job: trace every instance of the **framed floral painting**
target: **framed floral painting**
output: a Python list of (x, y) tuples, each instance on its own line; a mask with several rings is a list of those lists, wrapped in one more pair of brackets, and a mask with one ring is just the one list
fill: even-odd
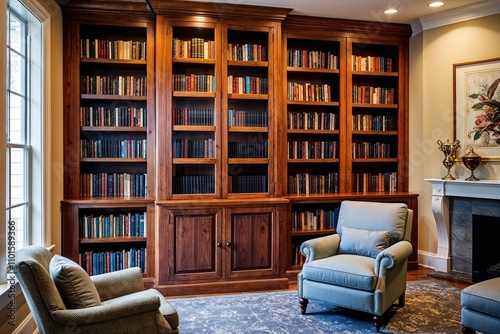
[(481, 156), (483, 160), (496, 161), (500, 161), (500, 58), (463, 63), (454, 64), (454, 130), (455, 140), (459, 140), (462, 148), (463, 152), (467, 152), (469, 147), (473, 147), (475, 152)]

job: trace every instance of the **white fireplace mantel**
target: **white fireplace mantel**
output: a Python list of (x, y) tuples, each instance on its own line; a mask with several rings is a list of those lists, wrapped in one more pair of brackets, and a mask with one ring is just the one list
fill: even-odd
[(432, 184), (432, 209), (438, 233), (438, 248), (434, 264), (436, 271), (450, 273), (450, 227), (449, 218), (448, 197), (458, 197), (475, 198), (500, 200), (500, 180), (484, 180), (476, 181), (454, 180), (430, 179), (425, 179)]

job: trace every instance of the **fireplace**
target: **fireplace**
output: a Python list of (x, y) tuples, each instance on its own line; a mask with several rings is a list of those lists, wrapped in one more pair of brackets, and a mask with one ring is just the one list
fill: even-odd
[(491, 278), (500, 277), (500, 243), (498, 242), (500, 238), (500, 217), (479, 215), (472, 215), (472, 277), (473, 281), (480, 281)]
[[(451, 277), (470, 282), (483, 279), (478, 272), (488, 270), (488, 275), (493, 275), (492, 270), (496, 269), (496, 265), (500, 262), (499, 258), (490, 259), (486, 261), (485, 257), (496, 253), (500, 254), (500, 249), (497, 245), (500, 235), (500, 180), (485, 180), (477, 181), (430, 179), (426, 179), (432, 186), (432, 198), (431, 205), (438, 233), (437, 253), (433, 257), (435, 272), (438, 276)], [(487, 239), (476, 243), (473, 239), (473, 216), (485, 216), (487, 220), (493, 219), (496, 223), (487, 223), (488, 232), (475, 232)], [(477, 258), (478, 265), (473, 265), (473, 244), (480, 248), (474, 253)], [(477, 270), (477, 279), (472, 277)], [(484, 251), (484, 255), (478, 255), (480, 251)], [(479, 266), (483, 269), (475, 269)], [(482, 226), (480, 230), (486, 227)]]

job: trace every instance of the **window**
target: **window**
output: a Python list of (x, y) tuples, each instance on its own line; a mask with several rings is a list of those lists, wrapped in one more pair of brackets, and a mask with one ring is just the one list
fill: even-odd
[(44, 124), (43, 109), (43, 25), (34, 14), (17, 0), (12, 0), (8, 2), (7, 13), (7, 31), (6, 42), (7, 46), (6, 73), (6, 170), (6, 206), (7, 252), (8, 266), (14, 260), (13, 252), (22, 247), (32, 244), (43, 244), (43, 202), (44, 160), (43, 149), (44, 145), (43, 128)]

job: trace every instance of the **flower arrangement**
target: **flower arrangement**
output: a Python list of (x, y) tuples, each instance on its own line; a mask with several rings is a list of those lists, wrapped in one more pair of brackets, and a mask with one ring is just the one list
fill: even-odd
[(468, 135), (469, 138), (473, 137), (473, 140), (476, 141), (482, 138), (488, 144), (484, 146), (496, 146), (500, 145), (500, 101), (494, 99), (495, 93), (500, 83), (500, 78), (494, 81), (489, 87), (485, 86), (484, 90), (487, 94), (481, 93), (476, 93), (469, 95), (469, 98), (479, 101), (470, 108), (483, 113), (476, 116), (475, 125), (472, 130)]

